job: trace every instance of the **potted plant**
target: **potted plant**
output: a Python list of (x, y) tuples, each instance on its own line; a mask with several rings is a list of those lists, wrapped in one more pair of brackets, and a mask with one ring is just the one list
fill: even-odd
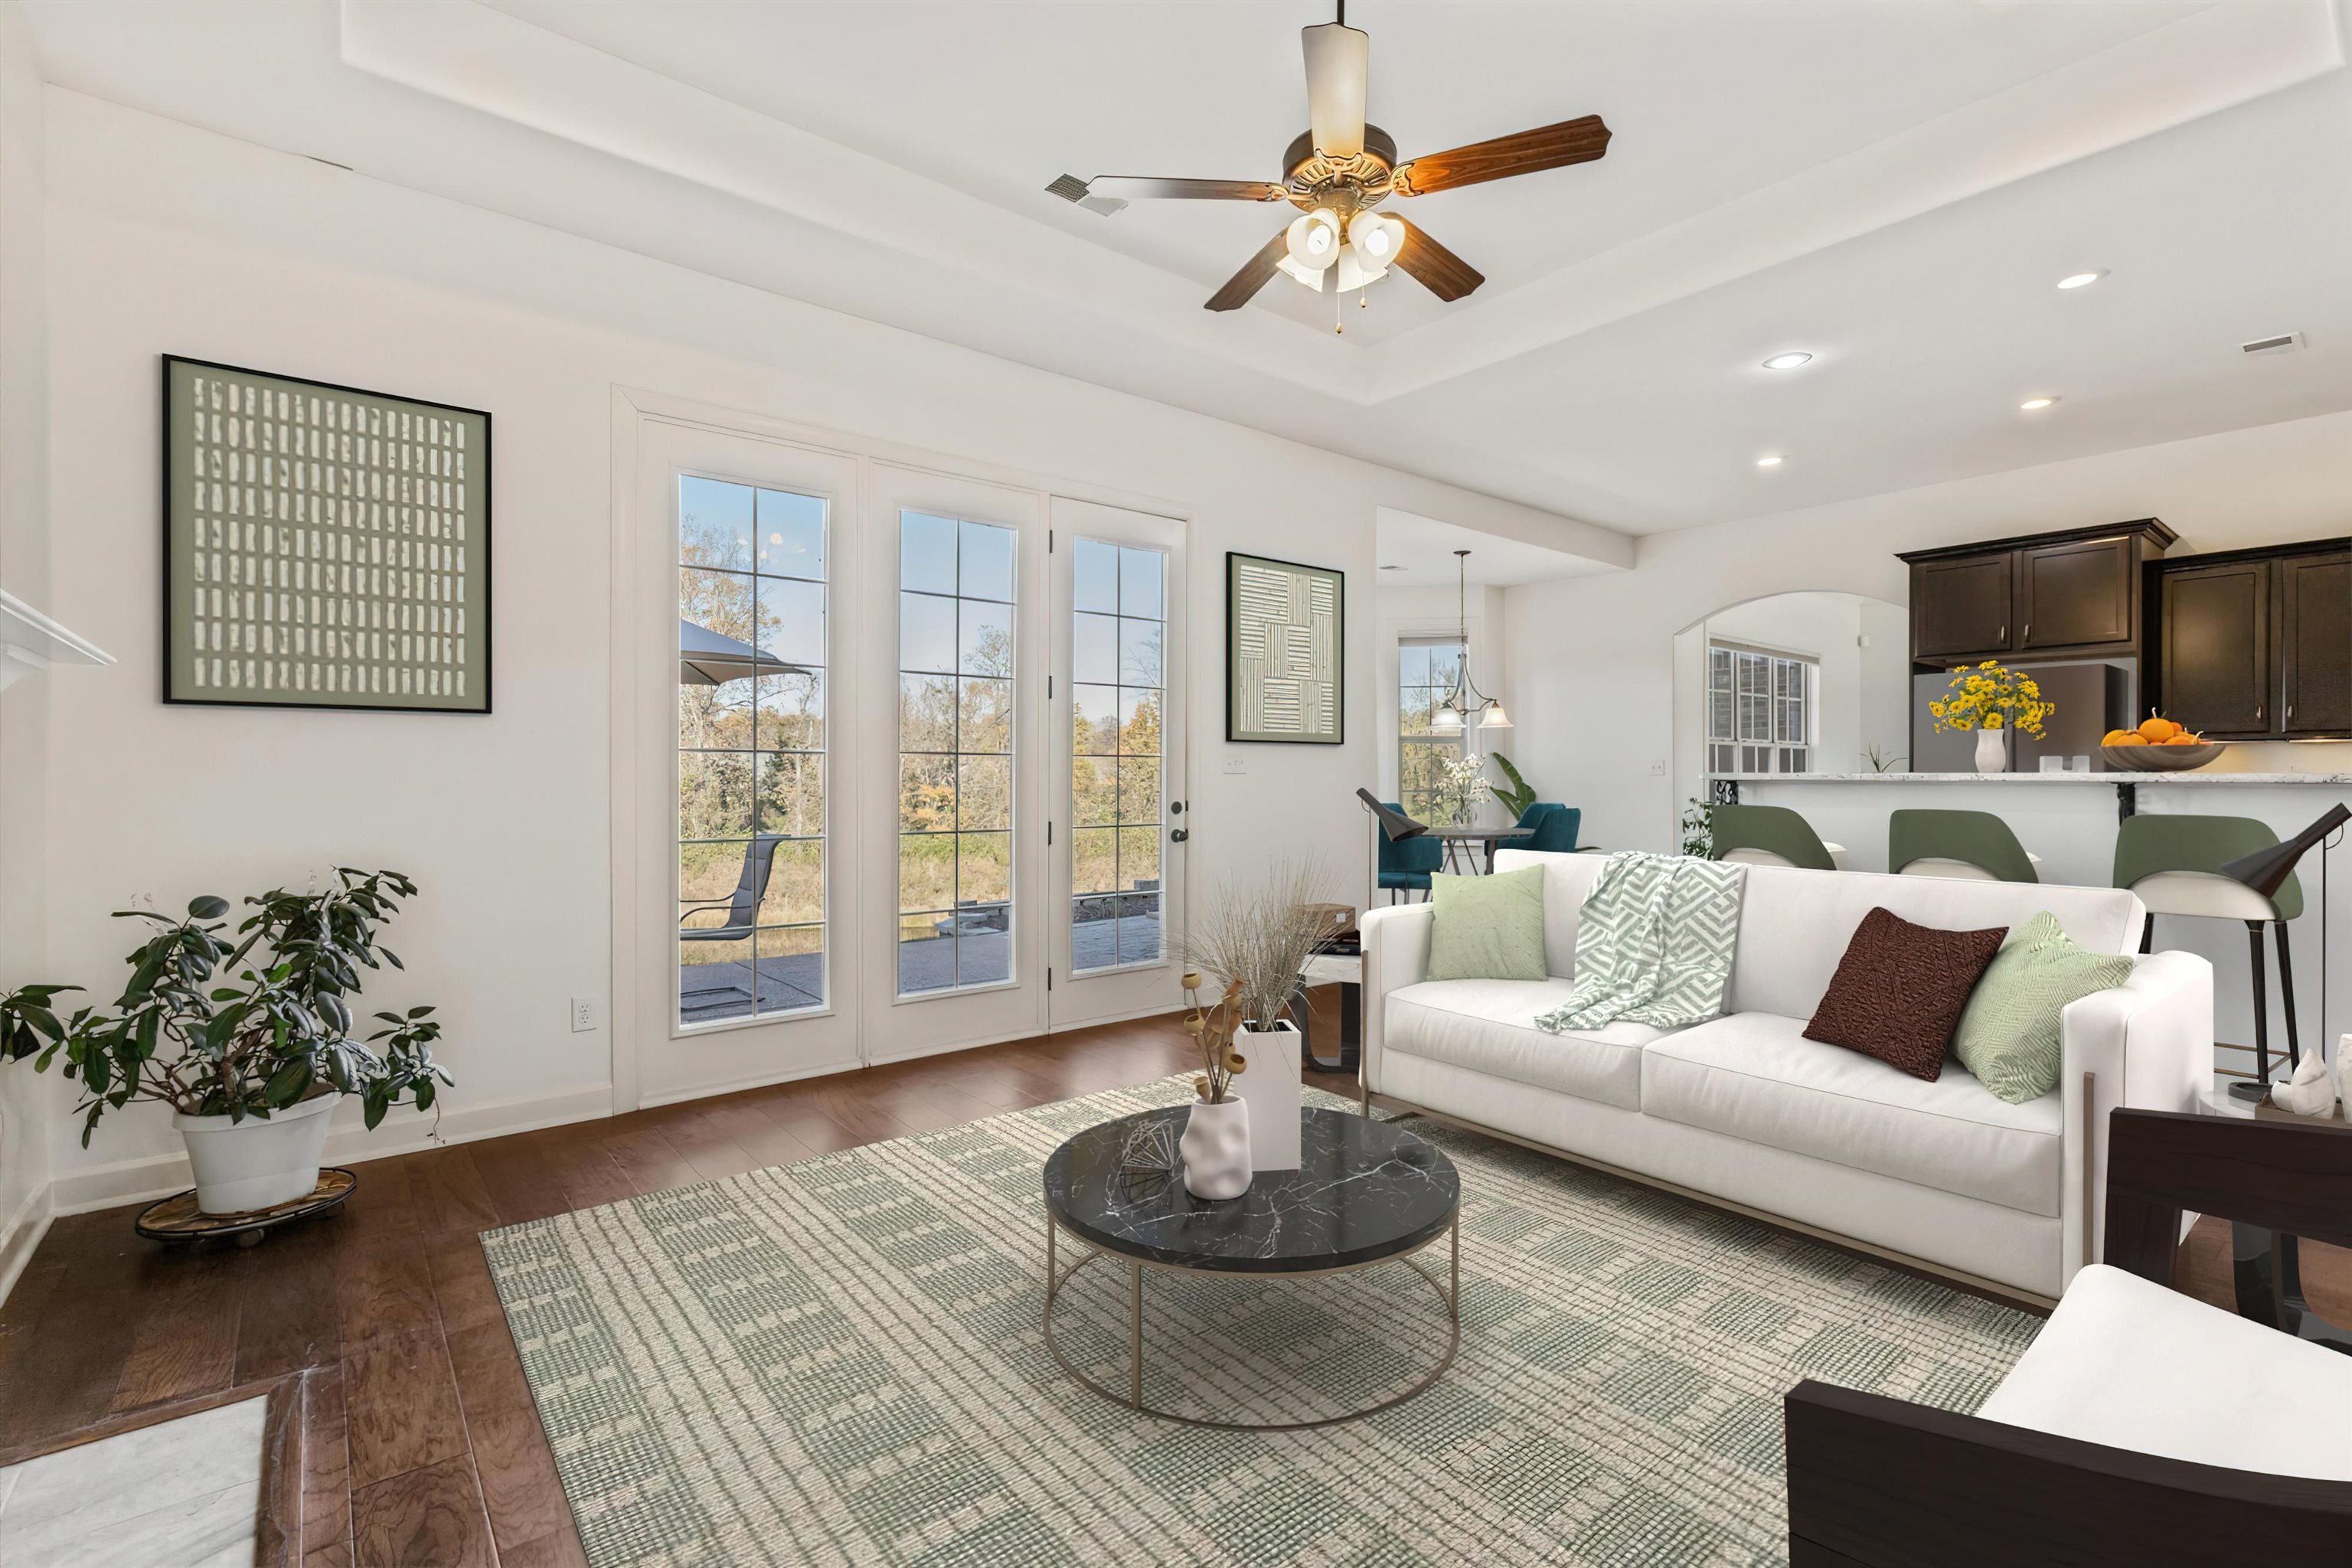
[(141, 1099), (170, 1104), (194, 1170), (199, 1209), (209, 1214), (250, 1212), (305, 1196), (314, 1190), (331, 1112), (344, 1094), (360, 1095), (368, 1129), (404, 1100), (431, 1110), (438, 1087), (454, 1081), (430, 1058), (440, 1027), (429, 1005), (374, 1015), (384, 1026), (358, 1041), (350, 1001), (361, 992), (361, 970), (401, 963), (376, 934), (416, 888), (401, 873), (337, 868), (334, 887), (314, 893), (275, 890), (245, 900), (257, 910), (228, 935), (228, 901), (209, 894), (192, 900), (178, 921), (148, 910), (117, 911), (117, 917), (148, 921), (150, 935), (128, 955), (133, 976), (110, 1010), (85, 1008), (61, 1019), (53, 998), (78, 986), (36, 984), (0, 995), (0, 1061), (33, 1058), (39, 1071), (63, 1054), (65, 1076), (83, 1085), (84, 1146), (103, 1113)]
[[(1222, 1000), (1205, 1012), (1193, 995), (1192, 1017), (1206, 1069), (1194, 1082), (1201, 1098), (1191, 1117), (1196, 1122), (1238, 1120), (1230, 1112), (1209, 1110), (1237, 1093), (1244, 1103), (1248, 1162), (1235, 1193), (1246, 1187), (1251, 1170), (1290, 1170), (1299, 1167), (1301, 1042), (1292, 1015), (1305, 963), (1328, 927), (1328, 914), (1318, 905), (1317, 868), (1283, 861), (1270, 867), (1265, 881), (1247, 890), (1221, 886), (1214, 902), (1194, 913), (1192, 931), (1184, 943), (1187, 991), (1198, 991), (1202, 972), (1223, 984)], [(1241, 1086), (1231, 1081), (1250, 1062), (1259, 1068)], [(1228, 1057), (1242, 1064), (1217, 1070)]]
[(1507, 755), (1498, 752), (1490, 753), (1496, 765), (1509, 780), (1508, 787), (1489, 783), (1486, 787), (1503, 806), (1513, 823), (1520, 821), (1538, 800), (1537, 791), (1527, 782)]

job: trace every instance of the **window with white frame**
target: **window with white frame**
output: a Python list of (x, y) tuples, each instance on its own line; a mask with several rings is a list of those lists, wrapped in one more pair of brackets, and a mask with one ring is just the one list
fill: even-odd
[(1399, 805), (1407, 815), (1426, 822), (1436, 808), (1436, 791), (1444, 765), (1465, 754), (1466, 728), (1441, 733), (1433, 728), (1441, 703), (1454, 691), (1458, 681), (1464, 645), (1458, 636), (1405, 637), (1399, 645)]
[(1811, 772), (1814, 708), (1819, 681), (1819, 661), (1810, 657), (1715, 641), (1707, 648), (1706, 766), (1710, 773), (1799, 773)]

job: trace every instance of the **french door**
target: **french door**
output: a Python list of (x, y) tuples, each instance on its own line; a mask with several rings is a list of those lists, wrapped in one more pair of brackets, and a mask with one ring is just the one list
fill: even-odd
[(627, 984), (615, 1059), (616, 1099), (652, 1103), (1167, 1010), (1177, 1005), (1183, 913), (1184, 525), (1178, 521), (947, 473), (801, 438), (721, 429), (687, 414), (639, 416), (625, 573), (632, 604), (618, 852)]
[(860, 706), (862, 745), (880, 782), (864, 838), (866, 1059), (880, 1062), (1040, 1032), (1045, 1023), (1047, 523), (1038, 493), (879, 462), (872, 465), (866, 531), (870, 585), (859, 648), (872, 697)]
[(1052, 500), (1054, 921), (1049, 1023), (1055, 1030), (1163, 1011), (1180, 1005), (1185, 823), (1183, 672), (1185, 616), (1184, 524), (1175, 520), (1055, 496)]
[(633, 570), (642, 589), (633, 658), (638, 732), (637, 939), (633, 944), (639, 1097), (649, 1101), (855, 1065), (860, 1058), (856, 856), (861, 799), (859, 751), (838, 720), (857, 712), (864, 684), (857, 657), (859, 462), (846, 454), (665, 420), (641, 426)]

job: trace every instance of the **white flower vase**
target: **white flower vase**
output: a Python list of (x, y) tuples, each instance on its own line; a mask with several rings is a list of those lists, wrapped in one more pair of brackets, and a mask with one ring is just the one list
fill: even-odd
[(1249, 1106), (1236, 1098), (1218, 1103), (1194, 1100), (1179, 1144), (1186, 1189), (1195, 1197), (1212, 1201), (1234, 1198), (1246, 1191), (1252, 1179)]
[(2007, 731), (1996, 729), (1981, 729), (1977, 731), (1974, 760), (1976, 771), (1981, 773), (1999, 773), (2008, 771), (2009, 762), (2006, 742)]
[(236, 1121), (226, 1115), (194, 1116), (174, 1112), (172, 1124), (181, 1132), (193, 1167), (199, 1212), (209, 1215), (247, 1213), (306, 1197), (317, 1188), (324, 1142), (341, 1094), (331, 1093), (275, 1111), (266, 1119), (250, 1115)]
[(1300, 1167), (1302, 1043), (1297, 1027), (1286, 1022), (1268, 1031), (1245, 1026), (1236, 1031), (1234, 1048), (1244, 1058), (1247, 1069), (1234, 1080), (1235, 1091), (1250, 1105), (1251, 1163), (1258, 1171), (1290, 1171)]

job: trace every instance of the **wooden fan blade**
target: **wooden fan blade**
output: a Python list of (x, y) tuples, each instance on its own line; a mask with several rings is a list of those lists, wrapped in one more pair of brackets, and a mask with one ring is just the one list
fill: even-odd
[(1404, 238), (1392, 263), (1448, 302), (1465, 297), (1484, 284), (1484, 276), (1410, 221), (1400, 217), (1396, 220), (1403, 226)]
[(1598, 115), (1589, 116), (1411, 160), (1396, 168), (1391, 186), (1395, 195), (1411, 196), (1600, 159), (1605, 153), (1612, 133)]
[(1211, 199), (1268, 202), (1283, 199), (1286, 194), (1282, 184), (1258, 181), (1131, 176), (1097, 176), (1086, 184), (1086, 194), (1125, 199)]
[(1225, 311), (1237, 309), (1248, 301), (1278, 270), (1277, 263), (1286, 253), (1286, 225), (1205, 303), (1205, 309), (1213, 311)]

